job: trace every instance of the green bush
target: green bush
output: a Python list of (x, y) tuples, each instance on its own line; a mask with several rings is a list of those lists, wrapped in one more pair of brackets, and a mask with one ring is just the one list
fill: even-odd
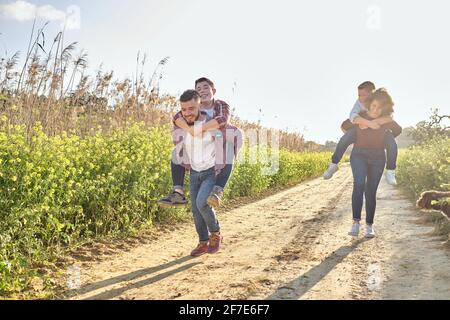
[(399, 153), (397, 174), (399, 183), (411, 196), (417, 199), (422, 192), (430, 190), (438, 190), (445, 191), (450, 190), (450, 138), (434, 138), (427, 143), (404, 150)]

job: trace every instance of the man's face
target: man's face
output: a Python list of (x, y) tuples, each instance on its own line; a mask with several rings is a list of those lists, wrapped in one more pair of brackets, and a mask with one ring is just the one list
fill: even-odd
[(361, 103), (364, 104), (366, 103), (370, 95), (370, 91), (365, 89), (359, 89), (358, 92), (358, 98)]
[(189, 124), (193, 124), (198, 117), (199, 113), (200, 104), (199, 100), (195, 99), (193, 99), (187, 102), (181, 102), (181, 109), (182, 115), (187, 122)]
[(201, 102), (203, 103), (207, 103), (212, 101), (214, 96), (216, 92), (216, 89), (212, 87), (207, 83), (209, 82), (201, 82), (197, 84), (195, 89), (199, 94), (201, 98)]

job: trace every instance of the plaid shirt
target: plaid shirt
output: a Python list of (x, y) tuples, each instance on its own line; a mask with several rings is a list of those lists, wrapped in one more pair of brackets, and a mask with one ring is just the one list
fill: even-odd
[[(230, 124), (230, 118), (231, 116), (230, 111), (230, 107), (226, 102), (219, 100), (213, 100), (213, 106), (214, 114), (213, 119), (214, 119), (219, 123), (220, 129)], [(178, 111), (173, 118), (173, 123), (175, 126), (175, 121), (178, 119), (183, 117), (181, 111)]]
[[(219, 130), (211, 130), (215, 144), (215, 167), (216, 175), (218, 175), (223, 168), (228, 164), (232, 164), (237, 156), (240, 149), (243, 143), (243, 138), (242, 131), (238, 128), (232, 125), (225, 123)], [(173, 142), (175, 145), (175, 163), (180, 164), (188, 170), (191, 170), (190, 160), (185, 149), (185, 145), (184, 143), (185, 137), (188, 133), (184, 130), (174, 124), (172, 135)], [(211, 120), (204, 111), (201, 111), (200, 120)], [(233, 147), (233, 153), (227, 152), (227, 147)], [(217, 117), (212, 118), (217, 120)]]

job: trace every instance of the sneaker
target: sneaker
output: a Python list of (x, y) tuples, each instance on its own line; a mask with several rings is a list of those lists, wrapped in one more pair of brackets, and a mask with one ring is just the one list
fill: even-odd
[(326, 171), (323, 175), (323, 178), (326, 180), (330, 179), (332, 177), (334, 173), (338, 171), (339, 167), (338, 168), (338, 164), (331, 163)]
[(366, 232), (365, 237), (368, 238), (374, 238), (375, 236), (375, 232), (373, 226), (374, 225), (366, 225)]
[(204, 254), (208, 252), (208, 242), (200, 242), (194, 250), (192, 250), (191, 255), (191, 256), (196, 257)]
[(184, 195), (176, 191), (172, 191), (168, 196), (159, 200), (158, 203), (160, 207), (167, 208), (177, 206), (187, 205), (187, 201)]
[(212, 235), (211, 233), (209, 240), (208, 253), (212, 254), (218, 252), (220, 248), (223, 238), (220, 234), (221, 233), (213, 233)]
[(395, 170), (386, 170), (386, 177), (388, 184), (395, 186), (397, 185), (397, 183), (395, 175)]
[(208, 199), (207, 200), (208, 205), (215, 208), (220, 206), (221, 204), (221, 199), (223, 195), (223, 190), (219, 187), (215, 186), (209, 195)]
[(358, 236), (359, 234), (360, 224), (356, 223), (353, 223), (351, 230), (348, 234), (352, 236)]

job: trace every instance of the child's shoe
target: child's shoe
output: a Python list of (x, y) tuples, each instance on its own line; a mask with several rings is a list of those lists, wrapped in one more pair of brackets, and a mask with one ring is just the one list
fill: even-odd
[(338, 164), (331, 163), (326, 171), (323, 175), (323, 178), (326, 180), (330, 179), (333, 175), (334, 173), (338, 171)]
[(169, 194), (169, 195), (163, 198), (158, 201), (159, 206), (163, 208), (167, 208), (177, 206), (187, 205), (187, 201), (184, 195), (174, 190)]
[(386, 170), (386, 177), (388, 184), (395, 186), (397, 185), (397, 183), (395, 175), (395, 170)]
[(209, 196), (207, 200), (208, 205), (209, 205), (214, 208), (216, 208), (220, 206), (221, 204), (221, 200), (223, 196), (223, 190), (221, 187), (215, 186), (209, 195)]

